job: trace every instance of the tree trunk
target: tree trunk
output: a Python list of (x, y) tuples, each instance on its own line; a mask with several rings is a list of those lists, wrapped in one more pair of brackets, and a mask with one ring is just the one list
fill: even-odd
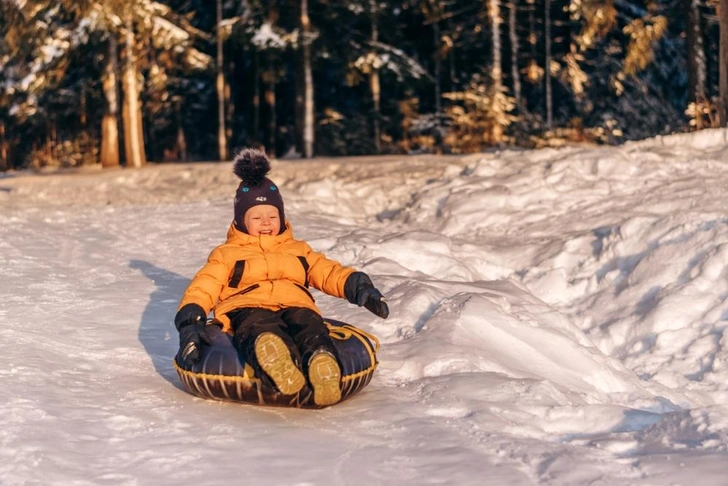
[(311, 31), (310, 20), (308, 14), (308, 0), (301, 0), (301, 20), (303, 36), (302, 46), (304, 78), (304, 104), (303, 109), (304, 113), (303, 134), (303, 138), (304, 158), (312, 158), (314, 151), (315, 134), (314, 127), (315, 122), (314, 99), (314, 86), (311, 62)]
[(264, 77), (265, 89), (265, 101), (268, 107), (268, 127), (267, 146), (266, 153), (273, 155), (276, 154), (277, 131), (276, 108), (276, 74), (275, 76), (272, 60), (270, 60), (270, 64), (269, 71), (265, 73)]
[(85, 132), (87, 128), (88, 112), (87, 93), (86, 86), (85, 82), (81, 82), (80, 90), (79, 111), (79, 122), (81, 126), (83, 131)]
[(720, 126), (724, 127), (728, 126), (728, 0), (720, 0), (719, 9), (720, 40), (719, 57), (719, 82), (720, 104)]
[(544, 71), (545, 94), (546, 110), (546, 129), (549, 130), (553, 127), (553, 102), (552, 95), (551, 72), (551, 0), (544, 0), (544, 8), (545, 12), (544, 27), (545, 52)]
[[(500, 26), (502, 22), (500, 14), (499, 0), (489, 0), (489, 4), (488, 8), (491, 25), (492, 55), (492, 66), (491, 70), (492, 92), (494, 97), (499, 96), (503, 91), (503, 78), (502, 67)], [(497, 144), (503, 141), (503, 126), (496, 121), (492, 124), (491, 141)], [(493, 108), (498, 112), (502, 111), (503, 107), (494, 104)]]
[(126, 16), (126, 26), (125, 43), (126, 57), (124, 79), (123, 83), (124, 95), (123, 117), (125, 149), (126, 167), (139, 168), (146, 164), (146, 160), (144, 144), (142, 118), (137, 81), (137, 71), (133, 57), (134, 37), (131, 13)]
[(253, 135), (256, 142), (261, 142), (261, 118), (260, 114), (261, 110), (260, 101), (261, 98), (260, 93), (261, 92), (260, 85), (261, 76), (260, 69), (260, 53), (256, 50), (254, 57), (254, 75), (253, 98), (252, 102), (253, 106)]
[(520, 73), (518, 67), (519, 42), (517, 30), (517, 22), (518, 0), (511, 0), (509, 15), (509, 36), (511, 48), (511, 71), (513, 87), (513, 95), (515, 99), (518, 112), (521, 113), (524, 111), (521, 91), (521, 86)]
[[(370, 88), (373, 104), (373, 123), (375, 151), (378, 155), (381, 150), (381, 136), (380, 115), (381, 91), (379, 74), (377, 68), (372, 66), (370, 74)], [(375, 0), (370, 0), (372, 30), (371, 35), (372, 45), (376, 45), (378, 41), (378, 14)]]
[(302, 45), (299, 45), (294, 62), (295, 66), (295, 101), (294, 105), (295, 143), (295, 148), (297, 154), (304, 154), (304, 145), (305, 105), (304, 101), (305, 97), (305, 74)]
[(381, 96), (380, 79), (378, 70), (374, 69), (370, 76), (370, 87), (372, 95), (374, 111), (374, 140), (376, 153), (379, 154), (381, 150), (381, 131), (380, 120), (381, 102), (380, 100)]
[(704, 43), (699, 6), (699, 0), (684, 0), (686, 12), (687, 24), (686, 28), (687, 38), (687, 55), (688, 67), (689, 99), (695, 101), (704, 101), (707, 75), (707, 70), (706, 57), (704, 47)]
[(216, 88), (218, 100), (218, 156), (219, 160), (224, 161), (228, 159), (227, 140), (225, 128), (225, 86), (223, 56), (223, 49), (222, 30), (221, 26), (222, 20), (222, 0), (217, 0), (216, 17), (217, 25), (216, 29), (217, 45), (216, 70), (217, 68)]
[(441, 113), (442, 109), (441, 104), (442, 93), (441, 78), (442, 64), (440, 44), (440, 31), (439, 20), (436, 19), (433, 23), (433, 34), (434, 56), (435, 95), (435, 109), (436, 113)]
[(0, 121), (0, 171), (6, 171), (10, 168), (9, 159), (9, 149), (7, 140), (6, 135), (6, 130), (4, 122)]
[[(230, 145), (233, 140), (233, 127), (236, 107), (232, 95), (232, 88), (230, 82), (230, 75), (224, 77), (225, 83), (224, 82), (225, 118), (225, 136), (227, 152), (228, 157), (230, 157)], [(235, 62), (229, 62), (227, 73), (235, 73)]]
[(119, 167), (120, 163), (119, 145), (118, 112), (119, 106), (117, 92), (117, 82), (118, 63), (116, 33), (110, 33), (109, 37), (108, 56), (104, 76), (102, 80), (102, 86), (107, 105), (107, 110), (102, 120), (101, 135), (101, 167), (106, 168)]
[(186, 139), (184, 131), (184, 126), (182, 118), (180, 103), (177, 103), (175, 108), (176, 114), (177, 129), (176, 146), (178, 158), (181, 161), (187, 161), (187, 148)]
[[(459, 80), (456, 67), (456, 56), (455, 58), (456, 48), (455, 43), (453, 38), (453, 44), (449, 50), (449, 69), (450, 85), (449, 87), (450, 91), (458, 91), (458, 86)], [(452, 24), (449, 18), (446, 25), (448, 31), (452, 31)]]
[(489, 14), (491, 26), (492, 59), (491, 78), (494, 88), (500, 89), (502, 86), (502, 66), (500, 26), (501, 24), (499, 0), (489, 0)]

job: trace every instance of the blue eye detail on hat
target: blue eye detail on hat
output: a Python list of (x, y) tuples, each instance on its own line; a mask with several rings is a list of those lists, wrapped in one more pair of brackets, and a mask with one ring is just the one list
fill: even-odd
[(241, 192), (248, 192), (250, 189), (247, 187), (243, 187), (242, 189), (241, 187)]
[(275, 191), (277, 189), (276, 186), (272, 185), (270, 186), (270, 190)]

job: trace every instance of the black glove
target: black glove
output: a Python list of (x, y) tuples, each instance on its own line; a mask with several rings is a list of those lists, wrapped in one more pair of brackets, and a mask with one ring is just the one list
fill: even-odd
[(389, 316), (389, 310), (386, 301), (379, 290), (374, 287), (368, 275), (362, 272), (353, 272), (347, 279), (344, 290), (345, 296), (348, 301), (359, 306), (363, 306), (368, 310), (378, 316), (385, 319)]
[(202, 308), (196, 304), (187, 304), (180, 309), (175, 317), (175, 325), (179, 332), (180, 344), (180, 351), (179, 356), (185, 366), (190, 367), (199, 361), (200, 357), (200, 343), (211, 344), (211, 340), (207, 332), (206, 314)]

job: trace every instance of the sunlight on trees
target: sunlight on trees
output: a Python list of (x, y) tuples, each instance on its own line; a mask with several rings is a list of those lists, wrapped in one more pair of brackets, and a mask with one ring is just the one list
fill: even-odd
[(728, 0), (651, 0), (568, 0), (340, 0), (245, 0), (238, 2), (191, 0), (68, 0), (0, 1), (0, 170), (87, 165), (141, 167), (147, 161), (224, 160), (240, 146), (258, 146), (273, 156), (299, 157), (417, 152), (462, 153), (509, 145), (529, 147), (574, 142), (616, 143), (670, 132), (702, 129), (726, 124), (728, 105), (727, 51)]

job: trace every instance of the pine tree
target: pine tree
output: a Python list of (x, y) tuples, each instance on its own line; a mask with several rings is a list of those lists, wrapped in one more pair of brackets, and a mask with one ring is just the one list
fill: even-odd
[[(7, 13), (17, 22), (3, 33), (4, 42), (8, 42), (7, 69), (3, 70), (7, 95), (0, 100), (15, 127), (33, 127), (40, 124), (44, 130), (31, 130), (30, 137), (23, 137), (24, 151), (39, 153), (48, 164), (54, 157), (51, 149), (67, 131), (83, 133), (88, 115), (88, 99), (95, 100), (98, 88), (104, 85), (106, 115), (90, 117), (100, 125), (104, 166), (116, 166), (119, 138), (114, 127), (116, 98), (114, 57), (109, 51), (119, 37), (124, 56), (124, 74), (122, 78), (127, 133), (124, 137), (128, 166), (139, 166), (145, 161), (144, 132), (142, 125), (142, 104), (134, 91), (144, 88), (142, 70), (156, 70), (162, 74), (159, 78), (164, 79), (163, 69), (153, 61), (147, 62), (157, 50), (170, 51), (168, 46), (174, 45), (179, 57), (194, 68), (205, 68), (208, 62), (205, 56), (190, 45), (192, 35), (199, 35), (184, 18), (177, 16), (165, 5), (155, 2), (134, 2), (129, 0), (85, 1), (79, 2), (67, 0), (56, 2), (39, 0), (32, 3), (13, 3), (15, 11)], [(64, 122), (60, 131), (56, 121), (63, 117), (75, 119), (73, 123)], [(106, 60), (105, 69), (98, 70), (94, 58)], [(49, 147), (44, 154), (38, 152), (40, 137), (44, 138), (43, 146)], [(53, 112), (45, 112), (52, 99), (57, 100)], [(89, 76), (95, 76), (100, 82), (89, 84)], [(58, 109), (58, 102), (62, 103), (64, 111)], [(85, 154), (93, 154), (94, 150), (84, 150)], [(165, 90), (164, 85), (151, 88)], [(3, 2), (3, 13), (9, 5)], [(144, 60), (141, 66), (136, 62)]]

